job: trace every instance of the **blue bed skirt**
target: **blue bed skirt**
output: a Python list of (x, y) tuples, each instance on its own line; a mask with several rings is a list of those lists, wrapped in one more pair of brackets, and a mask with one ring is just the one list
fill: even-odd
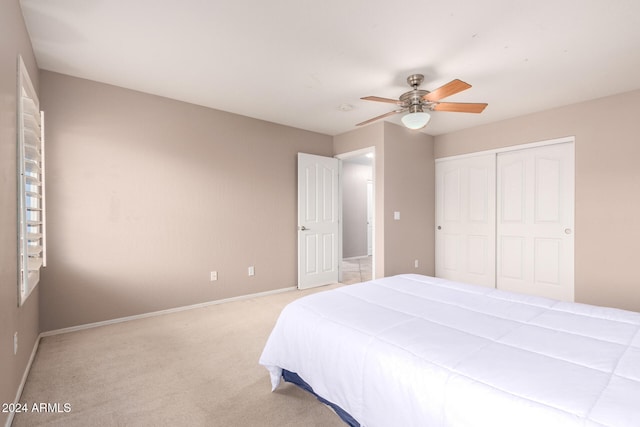
[(322, 397), (316, 394), (310, 385), (305, 382), (298, 374), (282, 369), (282, 376), (285, 381), (290, 382), (307, 391), (313, 394), (319, 400), (323, 403), (331, 407), (345, 423), (352, 427), (360, 427), (360, 425), (352, 416), (337, 405), (333, 403), (328, 401)]

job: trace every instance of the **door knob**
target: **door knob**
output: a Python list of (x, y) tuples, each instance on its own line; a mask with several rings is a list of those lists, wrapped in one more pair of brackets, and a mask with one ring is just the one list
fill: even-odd
[(301, 231), (310, 230), (304, 226), (300, 226), (299, 229)]

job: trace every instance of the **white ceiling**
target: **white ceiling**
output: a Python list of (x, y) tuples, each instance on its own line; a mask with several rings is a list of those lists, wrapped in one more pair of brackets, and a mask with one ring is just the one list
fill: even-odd
[[(436, 135), (495, 121), (640, 88), (640, 1), (636, 0), (446, 0), (20, 0), (39, 68), (128, 88), (334, 136), (354, 129), (356, 123), (392, 110), (394, 105), (360, 100), (369, 95), (395, 98), (409, 89), (405, 78), (414, 72), (426, 75), (421, 89), (433, 90), (457, 77), (474, 87), (445, 100), (455, 102), (486, 102), (490, 104), (482, 114), (435, 112), (424, 132)], [(340, 111), (342, 103), (354, 106), (351, 111)], [(399, 115), (386, 119), (399, 124)]]

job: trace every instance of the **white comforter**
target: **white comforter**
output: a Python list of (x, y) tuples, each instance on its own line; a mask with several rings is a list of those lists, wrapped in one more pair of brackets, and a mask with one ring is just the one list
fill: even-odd
[(594, 426), (640, 427), (640, 313), (557, 301), (416, 275), (400, 275), (306, 296), (290, 304), (283, 310), (259, 361), (270, 371), (273, 388), (278, 386), (283, 368), (298, 374), (321, 396), (343, 408), (364, 426), (503, 426), (507, 427)]

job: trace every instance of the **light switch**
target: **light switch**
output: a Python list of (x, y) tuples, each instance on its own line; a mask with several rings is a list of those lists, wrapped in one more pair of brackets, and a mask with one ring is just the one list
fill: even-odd
[(395, 211), (394, 214), (394, 220), (400, 220), (400, 213), (399, 211)]

